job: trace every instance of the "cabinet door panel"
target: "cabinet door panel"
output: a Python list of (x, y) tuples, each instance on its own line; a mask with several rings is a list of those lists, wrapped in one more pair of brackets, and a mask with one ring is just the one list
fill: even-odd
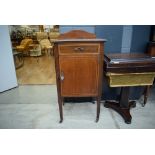
[(94, 55), (96, 56), (90, 56), (76, 57), (75, 65), (76, 67), (75, 77), (76, 85), (75, 89), (76, 95), (82, 95), (82, 94), (90, 96), (93, 95), (97, 95), (97, 91), (98, 75), (98, 55)]
[(98, 85), (98, 55), (95, 55), (91, 56), (77, 56), (79, 57), (71, 56), (60, 56), (59, 62), (60, 64), (60, 74), (64, 73), (64, 80), (61, 81), (61, 94), (64, 96), (96, 96), (98, 92), (97, 83)]
[(68, 57), (70, 56), (66, 57), (61, 56), (59, 57), (60, 71), (60, 76), (64, 76), (64, 78), (65, 79), (61, 80), (61, 95), (66, 96), (73, 96), (75, 93), (75, 61), (74, 59), (76, 58), (72, 57)]

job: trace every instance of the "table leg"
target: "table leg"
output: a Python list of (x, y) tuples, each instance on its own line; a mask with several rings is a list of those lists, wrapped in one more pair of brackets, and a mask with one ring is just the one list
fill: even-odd
[(119, 102), (113, 101), (106, 101), (104, 105), (106, 108), (110, 108), (116, 111), (122, 116), (125, 121), (125, 123), (130, 124), (131, 124), (132, 115), (131, 117), (130, 112), (130, 108), (132, 107), (136, 107), (136, 102), (134, 101), (129, 101), (129, 87), (122, 87), (121, 90), (120, 98)]
[(146, 86), (143, 94), (144, 94), (144, 102), (142, 104), (143, 108), (147, 102), (148, 96), (150, 91), (150, 87), (152, 86)]

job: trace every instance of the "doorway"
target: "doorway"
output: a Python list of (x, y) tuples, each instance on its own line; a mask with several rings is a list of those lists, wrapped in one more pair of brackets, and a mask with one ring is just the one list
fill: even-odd
[(53, 48), (54, 44), (54, 41), (58, 38), (59, 34), (59, 26), (57, 25), (11, 25), (10, 28), (10, 34), (13, 52), (15, 67), (16, 65), (16, 70), (17, 80), (19, 85), (47, 84), (56, 84), (55, 64)]

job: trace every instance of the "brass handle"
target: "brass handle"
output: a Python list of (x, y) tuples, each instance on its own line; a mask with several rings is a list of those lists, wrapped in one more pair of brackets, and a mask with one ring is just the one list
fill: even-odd
[(60, 80), (63, 81), (64, 79), (64, 73), (62, 71), (60, 75)]
[(84, 48), (82, 47), (76, 47), (75, 46), (74, 51), (82, 51), (80, 52), (84, 51)]

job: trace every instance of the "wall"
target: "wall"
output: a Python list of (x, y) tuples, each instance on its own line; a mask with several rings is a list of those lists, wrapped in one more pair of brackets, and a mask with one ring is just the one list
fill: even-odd
[(133, 26), (131, 25), (124, 25), (123, 27), (122, 42), (121, 53), (130, 53), (131, 45), (132, 38)]
[(103, 38), (107, 39), (107, 42), (105, 44), (105, 53), (119, 53), (121, 52), (122, 44), (122, 39), (123, 29), (123, 25), (98, 25), (95, 27), (95, 31), (97, 38)]
[(17, 86), (17, 82), (15, 68), (14, 64), (12, 51), (10, 38), (9, 33), (9, 31), (8, 26), (4, 26), (0, 25), (0, 92), (2, 92), (6, 90), (10, 89)]
[(64, 33), (72, 30), (77, 30), (77, 29), (86, 31), (91, 33), (95, 33), (95, 26), (93, 25), (61, 25), (59, 29), (60, 33)]
[(149, 41), (150, 37), (151, 27), (150, 25), (134, 25), (133, 28), (132, 40), (131, 45), (131, 49), (130, 51), (134, 53), (136, 52), (141, 53), (143, 53), (147, 51), (147, 45)]

